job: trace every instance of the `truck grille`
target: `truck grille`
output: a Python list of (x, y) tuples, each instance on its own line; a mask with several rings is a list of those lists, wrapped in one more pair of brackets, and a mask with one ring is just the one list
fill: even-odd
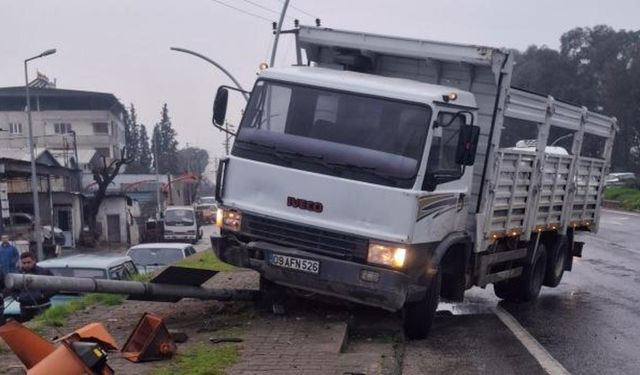
[(298, 249), (347, 260), (366, 261), (368, 243), (366, 239), (335, 232), (267, 218), (244, 214), (242, 219), (243, 233), (251, 237), (268, 241), (285, 246), (290, 246)]

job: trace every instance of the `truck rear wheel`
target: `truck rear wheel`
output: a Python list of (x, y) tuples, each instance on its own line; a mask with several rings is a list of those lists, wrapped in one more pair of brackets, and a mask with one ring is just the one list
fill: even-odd
[(436, 310), (438, 305), (441, 286), (441, 275), (439, 271), (432, 279), (424, 297), (420, 301), (406, 303), (404, 310), (404, 331), (406, 336), (410, 339), (424, 339), (428, 334), (432, 325)]
[(546, 272), (544, 281), (544, 285), (550, 287), (555, 287), (559, 285), (564, 274), (568, 253), (568, 242), (566, 236), (558, 236), (554, 244), (554, 246), (549, 255), (548, 263), (546, 268)]
[(544, 244), (539, 244), (534, 259), (531, 264), (525, 266), (522, 275), (517, 278), (507, 280), (494, 284), (494, 291), (497, 297), (510, 302), (524, 302), (531, 301), (537, 298), (539, 294), (545, 278), (547, 258), (547, 253)]

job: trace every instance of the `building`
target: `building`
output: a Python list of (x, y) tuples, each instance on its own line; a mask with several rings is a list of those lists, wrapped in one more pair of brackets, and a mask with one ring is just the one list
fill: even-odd
[[(39, 74), (37, 78), (30, 83), (30, 89), (34, 142), (37, 152), (47, 149), (58, 161), (62, 166), (75, 167), (76, 158), (80, 168), (88, 172), (87, 165), (96, 155), (114, 158), (119, 156), (125, 145), (124, 107), (113, 94), (87, 91), (59, 89), (43, 75)], [(28, 126), (25, 109), (26, 105), (26, 96), (25, 87), (0, 87), (0, 148), (27, 149)]]
[[(50, 225), (61, 229), (65, 237), (65, 246), (72, 247), (77, 243), (83, 224), (83, 210), (84, 198), (80, 193), (80, 174), (75, 170), (61, 166), (56, 159), (46, 149), (36, 156), (36, 168), (39, 205), (42, 225)], [(0, 225), (0, 233), (4, 233), (4, 227), (10, 216), (17, 213), (34, 215), (33, 197), (31, 187), (31, 172), (30, 155), (28, 151), (21, 149), (14, 149), (0, 148), (0, 188), (2, 192), (0, 202), (2, 221)]]

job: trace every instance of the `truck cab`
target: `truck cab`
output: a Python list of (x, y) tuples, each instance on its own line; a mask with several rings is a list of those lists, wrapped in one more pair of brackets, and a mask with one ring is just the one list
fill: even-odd
[[(460, 199), (468, 194), (472, 171), (456, 158), (475, 147), (473, 139), (461, 139), (473, 125), (476, 109), (475, 96), (462, 90), (403, 79), (373, 76), (355, 72), (305, 67), (266, 70), (256, 82), (226, 167), (224, 204), (220, 220), (224, 241), (214, 248), (222, 259), (237, 265), (258, 268), (271, 282), (335, 296), (394, 311), (402, 307), (411, 293), (424, 290), (418, 283), (424, 264), (413, 260), (420, 254), (414, 250), (440, 241), (453, 229), (463, 230), (464, 204)], [(425, 232), (416, 232), (416, 221), (429, 221), (439, 215), (438, 228)]]

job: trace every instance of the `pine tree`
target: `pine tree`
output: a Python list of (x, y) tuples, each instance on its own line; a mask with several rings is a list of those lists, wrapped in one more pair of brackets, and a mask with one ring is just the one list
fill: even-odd
[(149, 138), (146, 128), (143, 124), (139, 124), (139, 139), (138, 148), (139, 148), (137, 164), (139, 164), (141, 171), (140, 173), (150, 173), (152, 169), (151, 167), (153, 162), (151, 148), (150, 149)]
[(137, 123), (137, 117), (134, 105), (130, 103), (129, 116), (129, 120), (128, 133), (126, 139), (126, 143), (127, 151), (129, 156), (136, 161), (139, 161), (138, 155), (140, 151), (139, 146), (139, 126)]
[(161, 120), (154, 127), (151, 145), (154, 151), (154, 155), (158, 156), (158, 168), (160, 173), (165, 174), (169, 173), (174, 174), (179, 173), (179, 168), (177, 154), (177, 150), (178, 142), (176, 138), (177, 134), (175, 130), (172, 126), (171, 120), (169, 116), (166, 102), (163, 106), (161, 113)]
[(127, 158), (131, 160), (131, 163), (127, 164), (125, 173), (140, 173), (139, 154), (140, 150), (139, 137), (139, 126), (137, 123), (137, 117), (134, 105), (131, 103), (129, 111), (124, 111), (125, 137), (125, 150)]

